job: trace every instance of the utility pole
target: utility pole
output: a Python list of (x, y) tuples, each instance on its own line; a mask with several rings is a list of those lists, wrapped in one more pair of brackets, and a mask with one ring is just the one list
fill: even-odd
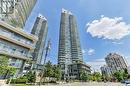
[(41, 86), (41, 85), (43, 78), (45, 67), (46, 60), (51, 47), (51, 43), (49, 39), (46, 49), (46, 51), (44, 61), (42, 70), (41, 71), (41, 75), (40, 79), (39, 86)]

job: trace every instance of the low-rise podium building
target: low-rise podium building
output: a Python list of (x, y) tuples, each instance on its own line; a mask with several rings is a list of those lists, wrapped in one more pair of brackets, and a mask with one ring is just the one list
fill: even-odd
[(38, 39), (36, 36), (29, 34), (25, 32), (21, 29), (16, 28), (2, 21), (0, 21), (0, 55), (3, 56), (7, 56), (5, 57), (9, 58), (9, 65), (12, 66), (16, 67), (17, 69), (15, 76), (17, 77), (18, 76), (21, 74), (22, 74), (26, 61), (27, 62), (32, 60), (32, 53), (30, 53), (34, 50), (35, 46), (34, 46), (36, 43)]

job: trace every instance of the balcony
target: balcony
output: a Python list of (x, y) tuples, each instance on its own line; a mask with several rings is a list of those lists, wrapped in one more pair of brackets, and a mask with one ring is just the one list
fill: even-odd
[(28, 53), (22, 53), (16, 50), (10, 49), (4, 46), (0, 46), (0, 54), (1, 54), (13, 57), (14, 58), (16, 58), (24, 60), (30, 60), (32, 59), (28, 57), (32, 56)]
[(35, 48), (33, 44), (29, 41), (27, 41), (21, 38), (19, 38), (12, 33), (6, 32), (4, 32), (4, 31), (0, 29), (0, 38), (4, 39), (5, 40), (9, 41), (16, 44), (30, 49), (34, 49)]

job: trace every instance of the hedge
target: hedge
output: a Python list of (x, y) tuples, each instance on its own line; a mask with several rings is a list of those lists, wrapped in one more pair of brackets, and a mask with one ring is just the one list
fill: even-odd
[[(13, 79), (12, 78), (10, 83), (13, 84), (23, 84), (27, 83), (28, 79), (25, 77), (18, 77), (20, 78)], [(10, 79), (9, 78), (7, 82), (9, 82)]]

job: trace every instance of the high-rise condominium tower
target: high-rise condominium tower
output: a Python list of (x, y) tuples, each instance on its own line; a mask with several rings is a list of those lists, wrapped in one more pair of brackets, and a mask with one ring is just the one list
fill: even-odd
[(48, 27), (46, 18), (41, 15), (39, 15), (36, 20), (31, 33), (34, 35), (38, 36), (39, 39), (38, 40), (35, 46), (35, 49), (33, 53), (33, 59), (36, 63), (37, 66), (42, 64), (41, 63), (41, 62), (44, 50), (45, 50), (45, 45), (48, 31)]
[(26, 21), (30, 14), (33, 8), (34, 7), (37, 0), (0, 0), (0, 20), (5, 21), (13, 26), (18, 27), (23, 27), (24, 26)]
[(105, 78), (111, 76), (112, 72), (111, 68), (106, 65), (105, 65), (100, 68), (101, 70), (101, 72), (104, 77)]
[(60, 65), (62, 72), (62, 77), (65, 77), (68, 73), (68, 67), (70, 64), (81, 63), (83, 62), (82, 54), (80, 44), (79, 37), (78, 33), (76, 20), (73, 14), (70, 12), (66, 10), (62, 9), (61, 17), (60, 28), (59, 44), (58, 60), (58, 64)]
[(127, 64), (125, 60), (122, 56), (115, 53), (111, 53), (108, 55), (107, 56), (105, 59), (108, 67), (110, 67), (112, 69), (112, 73), (113, 72), (118, 70), (127, 69)]

